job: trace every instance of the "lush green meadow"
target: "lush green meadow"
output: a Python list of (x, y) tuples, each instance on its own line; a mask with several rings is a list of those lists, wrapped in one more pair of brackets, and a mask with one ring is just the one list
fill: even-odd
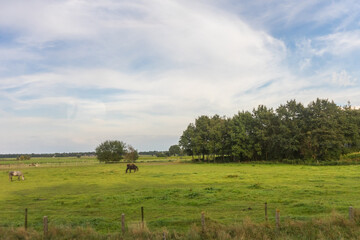
[[(242, 222), (246, 217), (255, 222), (264, 222), (264, 202), (268, 202), (269, 221), (274, 222), (275, 209), (280, 209), (281, 220), (292, 219), (308, 221), (312, 218), (322, 218), (330, 215), (334, 210), (346, 217), (349, 206), (359, 207), (360, 203), (359, 165), (341, 166), (315, 166), (264, 164), (194, 164), (165, 160), (161, 162), (138, 162), (140, 172), (125, 174), (125, 163), (115, 164), (100, 164), (96, 162), (84, 164), (72, 165), (41, 164), (38, 168), (22, 165), (0, 168), (0, 226), (24, 226), (24, 209), (28, 207), (28, 220), (30, 228), (41, 229), (43, 216), (48, 216), (51, 226), (89, 226), (101, 232), (118, 232), (121, 228), (121, 214), (125, 213), (128, 227), (136, 226), (141, 221), (140, 208), (144, 207), (146, 225), (151, 230), (159, 230), (165, 227), (169, 230), (186, 231), (195, 223), (200, 225), (200, 215), (203, 210), (208, 220), (226, 224)], [(25, 181), (8, 181), (8, 170), (22, 170), (25, 175)]]

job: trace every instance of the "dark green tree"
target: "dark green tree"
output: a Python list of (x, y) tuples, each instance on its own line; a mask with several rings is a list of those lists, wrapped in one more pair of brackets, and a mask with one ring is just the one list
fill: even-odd
[(250, 112), (244, 112), (244, 111), (237, 114), (231, 119), (230, 124), (231, 152), (231, 156), (232, 154), (234, 161), (235, 159), (242, 160), (253, 160), (253, 156), (259, 152), (261, 152), (260, 145), (254, 142), (254, 135), (253, 128), (254, 120)]
[(253, 131), (255, 139), (255, 142), (259, 144), (261, 150), (256, 152), (255, 160), (268, 160), (272, 152), (274, 145), (273, 137), (275, 132), (274, 133), (275, 121), (275, 116), (274, 112), (272, 108), (268, 109), (265, 105), (259, 105), (257, 109), (254, 109), (252, 114), (254, 119), (254, 126)]
[(181, 153), (181, 149), (179, 145), (174, 145), (170, 146), (170, 147), (168, 151), (170, 156), (180, 155)]
[(222, 129), (224, 122), (224, 118), (222, 118), (218, 115), (215, 115), (211, 118), (210, 119), (208, 129), (208, 147), (207, 145), (208, 150), (208, 154), (210, 154), (214, 160), (215, 162), (216, 155), (219, 155), (223, 144), (222, 141)]
[(303, 130), (305, 126), (304, 125), (304, 114), (305, 108), (301, 103), (297, 103), (295, 100), (291, 100), (284, 105), (280, 105), (276, 110), (277, 116), (279, 123), (277, 133), (274, 139), (276, 147), (274, 151), (278, 153), (278, 158), (283, 159), (283, 158), (290, 159), (298, 159), (302, 158), (301, 151), (301, 143), (303, 142), (304, 136)]
[(123, 156), (126, 152), (126, 145), (124, 142), (115, 140), (113, 141), (107, 140), (99, 145), (96, 149), (95, 151), (97, 157), (100, 162), (119, 162), (123, 157)]
[(345, 106), (343, 108), (341, 119), (341, 125), (345, 140), (344, 145), (343, 152), (344, 154), (352, 152), (355, 152), (360, 150), (360, 109), (356, 109), (351, 106), (350, 102)]
[(179, 145), (186, 154), (186, 155), (194, 157), (195, 153), (195, 128), (194, 124), (190, 123), (185, 131), (183, 131), (183, 133), (179, 141)]
[(305, 135), (302, 146), (302, 151), (306, 159), (307, 158), (311, 158), (318, 161), (326, 160), (339, 159), (344, 146), (344, 137), (341, 124), (341, 108), (339, 107), (332, 101), (318, 99), (310, 103), (306, 109), (305, 114)]
[(210, 118), (207, 116), (202, 116), (198, 117), (195, 121), (195, 132), (194, 130), (195, 136), (194, 140), (195, 152), (199, 155), (201, 155), (202, 160), (205, 160), (205, 156), (209, 157), (211, 143), (210, 142)]
[(219, 141), (217, 147), (217, 154), (221, 156), (222, 161), (224, 161), (226, 155), (230, 157), (232, 152), (231, 147), (232, 147), (231, 142), (231, 127), (230, 125), (231, 119), (223, 117), (219, 123), (217, 127), (217, 128), (219, 132)]

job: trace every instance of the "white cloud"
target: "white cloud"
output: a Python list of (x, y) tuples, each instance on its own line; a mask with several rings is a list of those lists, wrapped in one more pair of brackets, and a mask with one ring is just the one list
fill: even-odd
[(300, 61), (300, 70), (303, 70), (307, 68), (311, 65), (311, 58), (306, 58)]
[(342, 55), (352, 53), (352, 51), (356, 51), (360, 50), (360, 32), (359, 30), (355, 30), (353, 31), (339, 32), (320, 37), (316, 39), (319, 50), (322, 54), (326, 53), (330, 53), (334, 55)]
[[(284, 66), (288, 52), (283, 41), (275, 38), (263, 31), (252, 28), (243, 20), (234, 14), (211, 7), (206, 2), (198, 3), (191, 1), (86, 1), (38, 1), (12, 1), (5, 4), (0, 2), (0, 28), (11, 28), (14, 32), (14, 44), (20, 51), (8, 52), (10, 58), (18, 60), (21, 50), (28, 54), (24, 61), (32, 71), (0, 78), (0, 131), (11, 138), (0, 140), (0, 152), (39, 151), (62, 151), (93, 150), (98, 143), (107, 139), (118, 139), (128, 142), (140, 150), (165, 149), (176, 142), (187, 124), (202, 114), (210, 115), (215, 114), (231, 116), (239, 110), (249, 110), (261, 103), (273, 107), (295, 97), (299, 100), (306, 103), (318, 96), (315, 90), (302, 90), (314, 86), (314, 79), (302, 79), (295, 76)], [(304, 51), (300, 68), (307, 69), (312, 63), (311, 56), (328, 49), (327, 45), (317, 49), (310, 40), (303, 43)], [(354, 83), (355, 78), (346, 73), (335, 73), (334, 84), (345, 86)], [(332, 72), (320, 78), (322, 83), (329, 81)], [(295, 21), (298, 11), (288, 16), (289, 21)], [(356, 90), (347, 90), (351, 96), (357, 96)], [(313, 4), (308, 1), (301, 9), (309, 8)], [(13, 144), (20, 138), (24, 139), (17, 145)], [(325, 42), (324, 38), (317, 42)]]
[(39, 0), (33, 1), (20, 1), (2, 2), (0, 10), (0, 26), (6, 28), (11, 27), (12, 31), (20, 31), (21, 35), (17, 39), (19, 42), (32, 45), (35, 44), (42, 44), (53, 41), (61, 40), (65, 38), (75, 38), (87, 36), (94, 34), (90, 26), (94, 20), (91, 21), (91, 15), (88, 15), (89, 5), (84, 1), (75, 1), (71, 0), (65, 1), (57, 1), (51, 0), (49, 1)]
[[(238, 12), (250, 19), (251, 23), (276, 32), (286, 29), (292, 32), (293, 28), (306, 27), (310, 32), (318, 28), (320, 29), (324, 26), (331, 25), (331, 31), (342, 31), (353, 28), (353, 24), (358, 17), (358, 13), (360, 9), (360, 3), (356, 0), (329, 1), (327, 0), (305, 0), (301, 1), (281, 0), (272, 1), (272, 0), (265, 1), (261, 0), (255, 0), (238, 3), (234, 1), (236, 4), (231, 5), (233, 12)], [(222, 1), (217, 1), (221, 3)]]
[(357, 81), (358, 80), (348, 74), (345, 70), (342, 71), (338, 73), (334, 72), (333, 71), (331, 82), (332, 83), (336, 85), (343, 86), (355, 86)]

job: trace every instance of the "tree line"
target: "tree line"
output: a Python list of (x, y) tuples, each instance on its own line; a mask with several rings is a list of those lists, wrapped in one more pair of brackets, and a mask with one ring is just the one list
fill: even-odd
[(145, 151), (139, 152), (139, 155), (149, 155), (159, 157), (163, 157), (178, 156), (182, 156), (184, 155), (182, 150), (179, 145), (171, 145), (167, 151)]
[(63, 153), (40, 153), (22, 154), (23, 153), (17, 154), (0, 154), (0, 158), (19, 158), (22, 156), (31, 157), (29, 158), (38, 157), (73, 157), (90, 156), (94, 156), (95, 154), (95, 152), (65, 152)]
[(360, 110), (351, 107), (350, 103), (342, 107), (338, 106), (332, 101), (325, 99), (317, 99), (306, 106), (293, 100), (288, 101), (275, 109), (260, 105), (251, 111), (240, 111), (231, 118), (215, 115), (211, 117), (203, 115), (195, 119), (195, 123), (190, 123), (180, 138), (179, 144), (186, 154), (202, 160), (217, 160), (248, 161), (292, 159), (297, 159), (321, 161), (339, 159), (341, 155), (360, 150)]

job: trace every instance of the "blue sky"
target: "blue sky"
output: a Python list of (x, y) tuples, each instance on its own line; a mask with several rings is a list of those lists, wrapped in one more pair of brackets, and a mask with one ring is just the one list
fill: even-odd
[(225, 115), (230, 117), (242, 110), (251, 110), (261, 104), (275, 108), (289, 100), (295, 99), (305, 105), (319, 97), (333, 100), (339, 105), (345, 105), (349, 100), (353, 106), (360, 107), (360, 71), (358, 65), (360, 61), (360, 3), (354, 0), (335, 1), (321, 0), (288, 1), (284, 0), (271, 1), (201, 0), (197, 1), (183, 0), (31, 0), (0, 1), (0, 133), (0, 153), (35, 153), (93, 151), (100, 142), (107, 140), (121, 140), (141, 151), (152, 150), (167, 150), (170, 145), (176, 144), (183, 130), (200, 115)]

